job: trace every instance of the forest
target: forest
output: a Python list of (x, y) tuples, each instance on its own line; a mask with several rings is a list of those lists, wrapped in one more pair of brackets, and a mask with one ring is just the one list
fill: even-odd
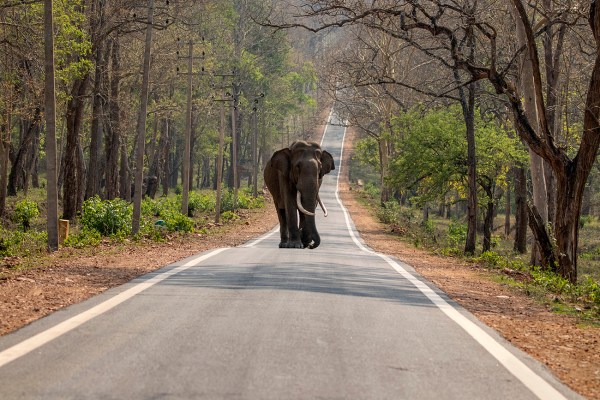
[[(269, 11), (262, 1), (123, 1), (111, 0), (75, 1), (1, 1), (0, 6), (0, 84), (2, 88), (0, 98), (0, 216), (3, 220), (0, 247), (6, 256), (19, 251), (13, 248), (24, 241), (48, 241), (49, 249), (57, 249), (57, 227), (28, 229), (40, 214), (71, 221), (71, 233), (78, 233), (83, 244), (101, 235), (155, 235), (151, 224), (159, 217), (169, 230), (188, 231), (194, 228), (187, 218), (199, 210), (215, 212), (215, 222), (249, 200), (245, 193), (237, 193), (242, 181), (251, 189), (252, 199), (263, 193), (258, 181), (264, 160), (292, 138), (304, 138), (316, 110), (316, 72), (312, 61), (289, 44), (286, 34), (253, 22)], [(46, 96), (53, 90), (53, 112)], [(297, 41), (297, 48), (308, 47), (310, 42)], [(35, 195), (48, 192), (47, 199)], [(164, 200), (176, 193), (179, 198)], [(78, 225), (89, 229), (79, 232)], [(52, 11), (50, 21), (45, 12)], [(213, 192), (211, 196), (198, 190)]]
[[(600, 167), (597, 161), (600, 142), (600, 11), (593, 0), (400, 0), (366, 1), (311, 0), (135, 1), (101, 0), (53, 1), (53, 66), (47, 66), (48, 17), (44, 15), (52, 1), (4, 1), (0, 5), (0, 134), (0, 213), (5, 254), (11, 239), (38, 211), (93, 228), (99, 208), (111, 215), (132, 213), (113, 227), (94, 229), (104, 234), (149, 234), (152, 216), (160, 215), (171, 229), (193, 229), (185, 218), (200, 208), (216, 213), (215, 219), (262, 195), (261, 166), (274, 150), (308, 136), (318, 111), (335, 101), (336, 110), (359, 136), (352, 165), (353, 179), (375, 189), (383, 213), (406, 207), (421, 213), (421, 225), (428, 226), (433, 216), (461, 228), (460, 255), (475, 255), (495, 250), (501, 236), (513, 254), (529, 254), (528, 262), (574, 283), (582, 280), (578, 266), (583, 258), (587, 273), (596, 274), (600, 255)], [(48, 112), (49, 72), (55, 73), (55, 113)], [(35, 206), (28, 199), (35, 189), (54, 194)], [(53, 234), (48, 217), (47, 246), (54, 249)], [(178, 196), (165, 212), (167, 199), (174, 194)], [(47, 123), (50, 114), (56, 114), (55, 123)]]

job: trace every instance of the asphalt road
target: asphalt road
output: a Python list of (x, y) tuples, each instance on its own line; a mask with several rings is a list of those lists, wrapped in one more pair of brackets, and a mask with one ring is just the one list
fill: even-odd
[(344, 129), (334, 124), (327, 127), (323, 145), (336, 159), (336, 170), (326, 177), (320, 195), (329, 209), (329, 217), (317, 216), (322, 245), (314, 250), (278, 249), (279, 236), (275, 231), (243, 246), (204, 253), (169, 266), (38, 321), (14, 333), (0, 338), (0, 399), (503, 399), (542, 399), (581, 398), (557, 381), (544, 367), (510, 345), (400, 261), (375, 253), (363, 245), (336, 193)]

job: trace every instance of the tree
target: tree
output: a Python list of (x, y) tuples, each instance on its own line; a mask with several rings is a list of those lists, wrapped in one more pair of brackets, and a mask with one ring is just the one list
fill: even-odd
[[(315, 31), (337, 26), (360, 24), (385, 32), (391, 36), (409, 43), (416, 48), (429, 55), (443, 65), (463, 72), (468, 78), (466, 83), (485, 81), (493, 87), (497, 93), (503, 95), (514, 116), (515, 128), (522, 140), (551, 166), (556, 178), (556, 218), (552, 230), (552, 235), (556, 241), (556, 248), (548, 247), (542, 250), (545, 266), (554, 270), (572, 282), (577, 281), (577, 259), (578, 223), (585, 184), (596, 157), (600, 141), (599, 129), (600, 101), (600, 14), (596, 1), (592, 1), (589, 9), (576, 3), (566, 4), (535, 26), (520, 0), (511, 0), (524, 27), (527, 45), (526, 51), (532, 61), (533, 87), (538, 121), (533, 121), (524, 111), (522, 96), (510, 74), (514, 71), (514, 60), (523, 49), (518, 49), (512, 53), (499, 51), (499, 30), (494, 27), (499, 19), (486, 15), (471, 15), (461, 8), (436, 0), (425, 6), (419, 1), (390, 2), (384, 6), (362, 4), (349, 7), (347, 2), (323, 0), (300, 9), (300, 15), (309, 18), (319, 18), (320, 23), (317, 28), (301, 23), (286, 23), (277, 25), (283, 27), (294, 27), (299, 26)], [(548, 124), (546, 103), (543, 94), (542, 72), (538, 54), (537, 31), (542, 31), (550, 26), (576, 26), (579, 17), (586, 12), (595, 42), (593, 67), (588, 88), (579, 147), (572, 157), (566, 149), (558, 146)], [(475, 32), (485, 51), (473, 58), (459, 47), (470, 28)], [(512, 32), (504, 32), (507, 37), (502, 39), (503, 44), (510, 43)], [(538, 226), (537, 232), (546, 232), (546, 226)], [(458, 20), (467, 22), (458, 26), (453, 22)], [(437, 46), (430, 45), (434, 38)]]
[(58, 197), (57, 184), (56, 129), (56, 119), (55, 78), (54, 51), (53, 8), (52, 0), (45, 0), (44, 5), (44, 24), (45, 38), (44, 42), (45, 54), (45, 106), (46, 136), (46, 161), (47, 183), (47, 221), (48, 249), (55, 252), (58, 248)]

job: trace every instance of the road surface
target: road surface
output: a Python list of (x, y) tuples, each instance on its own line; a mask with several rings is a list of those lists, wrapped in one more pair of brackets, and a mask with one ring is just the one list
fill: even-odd
[(579, 399), (542, 366), (507, 343), (402, 262), (372, 251), (363, 244), (336, 193), (344, 131), (334, 114), (323, 138), (323, 147), (335, 157), (337, 169), (325, 177), (320, 196), (329, 209), (329, 217), (317, 216), (322, 245), (315, 250), (278, 249), (279, 236), (275, 231), (237, 248), (219, 249), (186, 259), (42, 319), (14, 333), (0, 338), (0, 399), (502, 399)]

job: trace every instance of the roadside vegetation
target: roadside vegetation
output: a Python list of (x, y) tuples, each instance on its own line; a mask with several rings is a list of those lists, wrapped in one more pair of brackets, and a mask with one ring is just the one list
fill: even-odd
[[(553, 272), (530, 264), (528, 256), (514, 251), (512, 238), (504, 236), (500, 229), (495, 230), (492, 236), (492, 249), (465, 256), (463, 249), (467, 228), (463, 216), (458, 215), (451, 218), (445, 218), (435, 213), (430, 213), (427, 220), (423, 220), (422, 210), (414, 206), (401, 204), (395, 200), (382, 204), (377, 201), (380, 197), (380, 189), (372, 183), (361, 185), (354, 184), (352, 189), (359, 193), (359, 198), (364, 205), (368, 206), (381, 222), (387, 225), (389, 232), (419, 248), (425, 248), (437, 254), (456, 258), (479, 265), (487, 270), (495, 272), (497, 281), (517, 289), (546, 304), (554, 311), (573, 315), (588, 323), (600, 326), (600, 219), (591, 216), (584, 219), (581, 230), (580, 266), (581, 274), (576, 285)], [(497, 226), (503, 226), (504, 215), (498, 214), (495, 219)], [(370, 175), (364, 168), (356, 167), (354, 173)], [(355, 178), (363, 183), (362, 178)]]
[[(190, 192), (189, 199), (188, 216), (181, 213), (181, 195), (180, 189), (165, 197), (145, 198), (142, 203), (142, 215), (139, 234), (131, 236), (133, 205), (119, 198), (111, 200), (103, 200), (95, 196), (84, 201), (81, 212), (70, 225), (68, 238), (62, 243), (62, 247), (73, 248), (87, 248), (105, 244), (119, 244), (125, 241), (135, 244), (146, 241), (165, 242), (176, 236), (184, 236), (188, 234), (207, 234), (210, 228), (215, 226), (215, 192), (211, 190), (196, 190)], [(7, 217), (4, 226), (0, 227), (0, 258), (12, 258), (11, 268), (21, 268), (24, 257), (41, 256), (47, 253), (46, 243), (47, 239), (44, 194), (42, 190), (33, 189), (26, 195), (11, 197), (7, 205)], [(229, 223), (238, 219), (245, 210), (265, 207), (263, 196), (253, 197), (250, 189), (239, 190), (234, 204), (234, 191), (226, 191), (223, 196), (221, 206), (220, 225)]]

